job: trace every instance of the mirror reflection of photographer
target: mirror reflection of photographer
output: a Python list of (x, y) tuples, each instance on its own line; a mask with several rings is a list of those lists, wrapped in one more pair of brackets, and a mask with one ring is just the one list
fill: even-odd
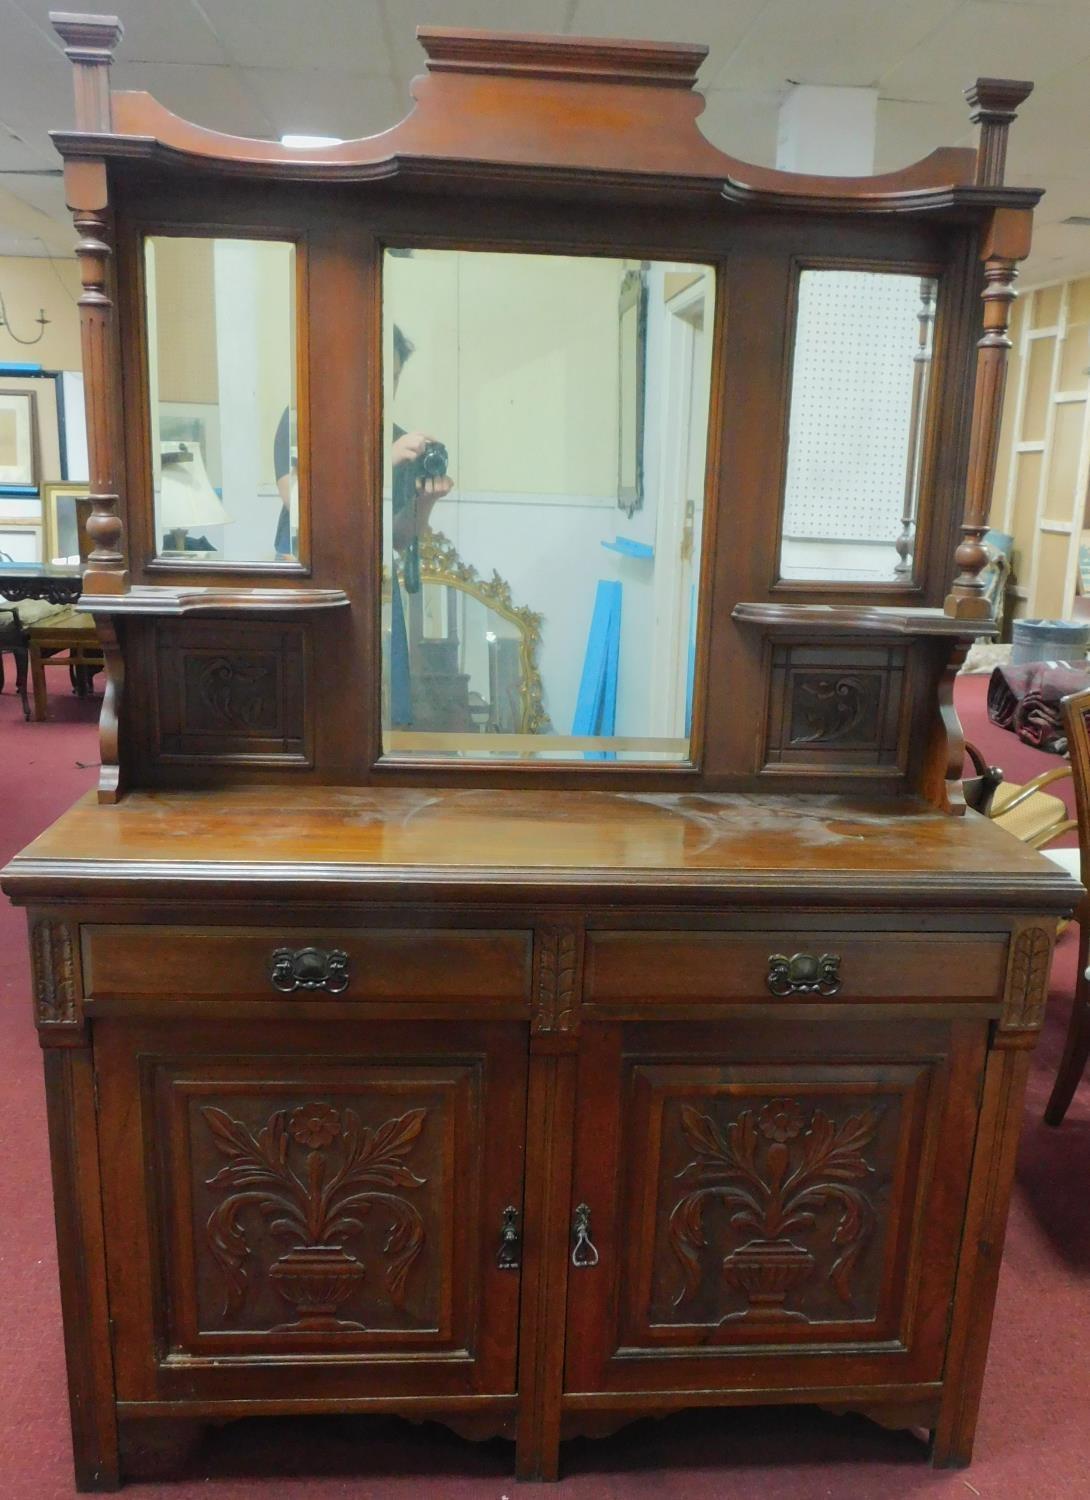
[(293, 535), (291, 521), (292, 500), (297, 493), (298, 477), (298, 453), (294, 417), (289, 408), (285, 407), (278, 424), (274, 439), (274, 472), (282, 503), (274, 539), (274, 555), (277, 562), (296, 561), (296, 539)]
[[(419, 540), (421, 531), (427, 527), (435, 504), (454, 489), (454, 481), (447, 472), (448, 453), (444, 443), (423, 432), (406, 430), (394, 424), (392, 450), (392, 541), (395, 552), (401, 554), (401, 569), (405, 590), (412, 595), (420, 589)], [(392, 727), (410, 727), (413, 723), (411, 696), (409, 651), (403, 600), (395, 567), (392, 580), (391, 671), (390, 717)], [(396, 323), (393, 332), (392, 395), (396, 392), (402, 370), (415, 347)]]

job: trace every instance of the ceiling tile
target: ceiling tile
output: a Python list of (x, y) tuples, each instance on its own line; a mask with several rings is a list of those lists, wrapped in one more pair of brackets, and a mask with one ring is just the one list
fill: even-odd
[[(481, 28), (512, 32), (564, 32), (571, 0), (474, 0), (414, 0), (411, 5), (402, 0), (384, 0), (395, 74), (405, 80), (424, 71), (425, 61), (423, 51), (415, 39), (417, 25)], [(620, 34), (632, 34), (629, 24), (622, 22)], [(623, 14), (627, 0), (619, 0), (618, 11)]]
[(68, 256), (73, 254), (76, 236), (71, 217), (63, 204), (63, 194), (59, 206), (50, 211), (48, 203), (34, 200), (38, 195), (33, 189), (27, 190), (30, 179), (20, 178), (13, 179), (1, 178), (0, 183), (0, 235), (18, 240), (22, 248), (9, 253)]
[[(1036, 237), (1046, 225), (1059, 223), (1069, 216), (1074, 215), (1090, 217), (1090, 185), (1084, 177), (1076, 178), (1054, 175), (1036, 184), (1045, 188), (1045, 195), (1035, 213), (1034, 232)], [(1090, 232), (1086, 243), (1090, 248)]]
[(712, 90), (706, 92), (706, 107), (697, 120), (698, 129), (719, 149), (742, 161), (758, 165), (775, 165), (778, 117), (782, 94), (775, 91)]
[(272, 69), (245, 69), (243, 80), (280, 136), (286, 133), (335, 136), (346, 140), (378, 133), (392, 126), (409, 113), (412, 102), (404, 88), (389, 78), (316, 71), (291, 71)]
[(1054, 6), (1046, 12), (1038, 4), (998, 4), (991, 0), (968, 0), (935, 35), (881, 74), (880, 83), (884, 97), (948, 102), (978, 76), (1030, 78), (1039, 84), (1076, 61), (1090, 57), (1090, 5)]
[(706, 44), (710, 52), (700, 71), (701, 81), (709, 83), (721, 72), (731, 53), (742, 41), (757, 17), (767, 6), (769, 0), (732, 0), (729, 5), (720, 0), (687, 0), (683, 4), (663, 5), (660, 0), (626, 0), (622, 6), (615, 0), (576, 0), (569, 30), (574, 35), (607, 36)]
[[(0, 174), (0, 188), (9, 192), (15, 197), (42, 213), (62, 223), (70, 224), (71, 218), (66, 202), (63, 181), (60, 175), (10, 175)], [(76, 234), (73, 228), (73, 243)]]
[(242, 67), (313, 68), (361, 73), (388, 73), (391, 67), (378, 0), (233, 0), (199, 0), (213, 28), (232, 59)]
[(1045, 226), (1035, 233), (1032, 253), (1024, 264), (1020, 280), (1020, 289), (1024, 290), (1042, 283), (1084, 274), (1090, 270), (1090, 229), (1058, 224)]
[(70, 128), (74, 118), (74, 96), (71, 65), (65, 57), (59, 40), (11, 0), (0, 0), (0, 120), (52, 164), (56, 158), (46, 136), (50, 128)]
[(61, 168), (60, 159), (48, 138), (40, 131), (35, 132), (33, 140), (27, 140), (5, 121), (0, 120), (0, 171), (45, 171)]
[[(200, 4), (195, 5), (189, 0), (137, 0), (133, 3), (117, 7), (125, 12), (121, 17), (124, 33), (117, 55), (132, 60), (210, 63), (226, 62), (223, 50), (203, 18)], [(47, 14), (58, 8), (57, 0), (11, 0), (28, 16), (38, 23), (43, 33), (51, 39), (56, 38)], [(115, 6), (103, 5), (101, 10), (112, 11)]]
[(251, 137), (265, 137), (274, 133), (272, 124), (243, 86), (238, 71), (230, 67), (142, 62), (123, 62), (113, 67), (114, 86), (120, 89), (149, 91), (169, 110), (200, 125), (222, 132)]
[(770, 0), (714, 78), (708, 79), (713, 87), (774, 87), (787, 81), (826, 85), (871, 86), (884, 69), (927, 38), (964, 0), (843, 0)]
[(938, 148), (946, 146), (976, 146), (976, 130), (970, 123), (968, 111), (964, 104), (954, 107), (879, 98), (878, 106), (874, 172), (881, 173), (897, 170), (920, 160)]

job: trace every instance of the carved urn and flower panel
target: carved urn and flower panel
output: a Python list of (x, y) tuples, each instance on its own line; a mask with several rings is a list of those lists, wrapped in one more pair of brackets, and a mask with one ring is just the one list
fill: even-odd
[(292, 1347), (318, 1337), (358, 1345), (445, 1340), (455, 1319), (450, 1288), (455, 1248), (454, 1218), (459, 1191), (475, 1192), (478, 1186), (457, 1180), (479, 1079), (466, 1067), (443, 1079), (399, 1078), (398, 1070), (369, 1065), (353, 1071), (323, 1063), (307, 1078), (269, 1069), (266, 1076), (159, 1080), (159, 1096), (170, 1117), (169, 1137), (161, 1143), (164, 1180), (171, 1182), (172, 1243), (185, 1249), (173, 1257), (168, 1276), (175, 1283), (176, 1345), (183, 1348), (247, 1347), (256, 1339)]
[(868, 1282), (859, 1265), (874, 1234), (882, 1197), (882, 1182), (868, 1154), (878, 1132), (880, 1112), (872, 1107), (834, 1121), (827, 1110), (787, 1096), (738, 1112), (725, 1126), (693, 1105), (681, 1104), (678, 1125), (694, 1155), (676, 1176), (688, 1189), (669, 1214), (669, 1242), (681, 1272), (681, 1283), (673, 1301), (676, 1309), (700, 1294), (705, 1275), (705, 1254), (713, 1242), (709, 1224), (716, 1205), (728, 1215), (715, 1240), (721, 1250), (748, 1232), (752, 1237), (727, 1249), (719, 1266), (724, 1283), (744, 1300), (741, 1309), (723, 1314), (722, 1322), (743, 1318), (779, 1321), (806, 1320), (808, 1315), (792, 1303), (805, 1302), (808, 1282), (826, 1281), (850, 1317), (869, 1309)]
[[(380, 1278), (393, 1308), (405, 1311), (408, 1278), (426, 1243), (426, 1225), (411, 1195), (427, 1183), (408, 1164), (427, 1120), (426, 1108), (411, 1109), (374, 1127), (363, 1124), (356, 1109), (319, 1101), (273, 1112), (256, 1133), (221, 1108), (205, 1104), (199, 1111), (225, 1163), (204, 1185), (220, 1197), (205, 1226), (206, 1243), (224, 1281), (223, 1319), (229, 1323), (241, 1310), (253, 1277), (265, 1275), (297, 1316), (279, 1328), (288, 1331), (364, 1330), (367, 1323), (339, 1314), (354, 1303), (369, 1273)], [(364, 1236), (365, 1220), (378, 1215), (389, 1227), (381, 1247), (380, 1267), (371, 1267), (353, 1251)], [(253, 1244), (252, 1223), (267, 1226), (268, 1235), (286, 1245), (285, 1251), (271, 1263)]]
[(631, 1060), (625, 1140), (626, 1180), (621, 1237), (624, 1260), (616, 1348), (653, 1350), (714, 1345), (724, 1351), (769, 1344), (815, 1348), (857, 1342), (903, 1349), (912, 1343), (914, 1309), (905, 1302), (906, 1273), (928, 1235), (927, 1196), (935, 1134), (945, 1097), (938, 1060), (864, 1062), (847, 1059), (835, 1068), (799, 1063), (709, 1065)]

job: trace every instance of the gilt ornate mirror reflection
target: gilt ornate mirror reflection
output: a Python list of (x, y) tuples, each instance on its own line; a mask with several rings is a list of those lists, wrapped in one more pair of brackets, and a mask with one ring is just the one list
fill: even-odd
[(781, 579), (863, 584), (912, 582), (920, 504), (924, 491), (925, 442), (937, 292), (937, 278), (927, 275), (839, 269), (802, 269), (798, 279), (780, 568)]
[[(542, 616), (513, 600), (509, 584), (496, 573), (486, 580), (461, 559), (447, 537), (428, 528), (418, 537), (419, 587), (409, 595), (405, 614), (408, 700), (399, 702), (394, 726), (387, 734), (391, 750), (403, 745), (396, 717), (410, 712), (412, 720), (408, 748), (431, 747), (442, 753), (473, 753), (477, 746), (473, 736), (489, 735), (493, 750), (518, 749), (525, 737), (550, 733), (551, 727), (542, 707), (542, 685), (538, 662)], [(388, 722), (393, 711), (388, 697), (394, 690), (391, 665), (384, 678), (384, 711)], [(388, 631), (393, 597), (388, 585), (384, 590), (384, 624)], [(404, 573), (397, 580), (404, 597)]]
[[(394, 583), (383, 625), (385, 754), (675, 762), (688, 761), (702, 538), (715, 278), (712, 267), (599, 257), (389, 248), (384, 258), (384, 568)], [(495, 597), (481, 598), (428, 573), (445, 538), (467, 577), (505, 581), (518, 618), (535, 618), (535, 668), (515, 691), (514, 661), (525, 650)], [(440, 661), (449, 681), (466, 678), (446, 700), (433, 677)]]

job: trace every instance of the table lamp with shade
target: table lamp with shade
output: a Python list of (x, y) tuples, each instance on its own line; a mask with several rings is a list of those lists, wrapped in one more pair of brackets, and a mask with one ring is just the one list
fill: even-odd
[(167, 551), (199, 551), (214, 550), (208, 545), (187, 548), (187, 534), (190, 529), (228, 524), (232, 520), (209, 481), (199, 446), (192, 442), (162, 442), (160, 449), (161, 474), (159, 496), (159, 518)]

